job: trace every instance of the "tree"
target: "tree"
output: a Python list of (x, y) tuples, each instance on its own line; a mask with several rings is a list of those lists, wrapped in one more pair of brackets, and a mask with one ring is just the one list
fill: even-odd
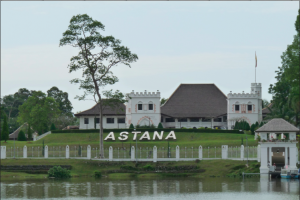
[(71, 116), (73, 115), (72, 110), (73, 109), (72, 104), (69, 100), (68, 97), (68, 93), (66, 92), (64, 92), (58, 89), (58, 88), (54, 86), (47, 91), (47, 96), (50, 97), (54, 98), (57, 103), (58, 103), (58, 107), (61, 112), (61, 114), (69, 115)]
[(163, 127), (161, 123), (158, 124), (158, 129), (163, 129)]
[(266, 99), (262, 99), (262, 108), (265, 108), (270, 104), (268, 100)]
[(28, 124), (28, 128), (27, 133), (28, 140), (32, 140), (32, 131), (30, 125), (31, 124)]
[(26, 141), (27, 140), (25, 134), (23, 130), (20, 130), (20, 131), (17, 138), (18, 141)]
[(67, 30), (63, 33), (63, 37), (60, 41), (59, 46), (69, 45), (73, 47), (79, 48), (79, 52), (77, 56), (73, 56), (70, 60), (69, 69), (69, 73), (82, 70), (82, 79), (76, 78), (70, 81), (71, 83), (80, 84), (79, 89), (84, 89), (84, 94), (76, 97), (80, 100), (85, 100), (87, 95), (93, 95), (95, 101), (99, 107), (100, 127), (99, 135), (100, 145), (99, 151), (100, 155), (100, 158), (103, 158), (103, 125), (102, 118), (103, 120), (102, 108), (103, 98), (100, 89), (108, 85), (112, 85), (118, 82), (118, 78), (112, 74), (112, 67), (122, 64), (130, 67), (130, 63), (137, 61), (138, 57), (134, 54), (126, 47), (121, 45), (121, 41), (111, 36), (102, 36), (99, 31), (104, 31), (104, 26), (101, 22), (94, 20), (86, 14), (80, 15), (81, 14), (71, 17), (70, 24)]
[(48, 131), (48, 128), (54, 119), (59, 115), (60, 111), (58, 108), (58, 105), (55, 100), (51, 97), (47, 97), (45, 96), (47, 95), (40, 91), (35, 91), (37, 92), (33, 92), (33, 95), (27, 99), (27, 100), (24, 104), (19, 107), (19, 111), (18, 122), (20, 123), (24, 123), (26, 122), (31, 125), (34, 130), (38, 131), (39, 134), (43, 134), (41, 133)]
[(51, 131), (56, 130), (56, 128), (54, 124), (52, 122), (50, 129)]
[(5, 141), (6, 142), (9, 138), (9, 131), (8, 127), (7, 118), (6, 114), (4, 114), (4, 119), (2, 129), (1, 135), (1, 139)]
[(160, 102), (162, 106), (163, 105), (164, 105), (168, 99), (169, 98), (162, 98)]
[(134, 129), (134, 125), (131, 123), (129, 127), (129, 129)]

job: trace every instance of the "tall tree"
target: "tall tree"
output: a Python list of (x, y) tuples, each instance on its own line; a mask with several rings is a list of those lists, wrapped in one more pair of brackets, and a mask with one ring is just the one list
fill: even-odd
[(104, 149), (103, 148), (103, 139), (102, 108), (103, 98), (100, 89), (108, 85), (113, 85), (119, 80), (111, 71), (112, 67), (122, 64), (130, 67), (130, 63), (137, 61), (138, 57), (134, 54), (126, 47), (121, 45), (121, 41), (111, 36), (102, 36), (99, 31), (104, 31), (104, 26), (101, 22), (94, 20), (86, 14), (80, 15), (81, 14), (71, 17), (70, 24), (67, 30), (63, 33), (63, 37), (60, 41), (60, 46), (70, 45), (79, 49), (78, 55), (74, 56), (70, 59), (69, 70), (70, 73), (78, 70), (82, 70), (82, 79), (77, 78), (70, 81), (73, 83), (80, 83), (79, 89), (84, 89), (84, 94), (76, 97), (80, 100), (85, 100), (87, 95), (93, 95), (96, 102), (99, 107), (100, 126), (99, 139), (100, 145), (100, 157), (103, 158)]
[(72, 104), (69, 100), (68, 97), (68, 93), (58, 89), (58, 88), (54, 86), (48, 90), (47, 93), (48, 97), (51, 97), (55, 99), (55, 100), (59, 105), (59, 109), (61, 112), (61, 114), (66, 114), (64, 115), (72, 116), (72, 109), (73, 109)]
[(7, 117), (4, 113), (4, 118), (1, 134), (1, 139), (5, 141), (6, 142), (9, 138), (9, 133), (7, 119)]

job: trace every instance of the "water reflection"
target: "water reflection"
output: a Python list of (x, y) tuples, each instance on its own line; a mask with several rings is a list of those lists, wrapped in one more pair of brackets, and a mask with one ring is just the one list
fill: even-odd
[(173, 200), (182, 198), (182, 195), (192, 195), (191, 198), (196, 198), (202, 196), (215, 198), (232, 199), (233, 196), (247, 194), (246, 196), (240, 196), (244, 199), (253, 199), (257, 195), (266, 195), (264, 199), (295, 199), (299, 194), (299, 180), (294, 180), (276, 179), (272, 180), (256, 178), (248, 178), (244, 180), (239, 179), (219, 178), (199, 179), (181, 178), (146, 180), (141, 179), (127, 180), (94, 179), (73, 178), (69, 180), (57, 180), (53, 179), (37, 180), (24, 180), (26, 181), (17, 180), (1, 181), (1, 199), (27, 199), (38, 198), (42, 199), (59, 198), (73, 198), (77, 199), (102, 197), (106, 199), (127, 198), (133, 199), (143, 197), (142, 199), (162, 197)]

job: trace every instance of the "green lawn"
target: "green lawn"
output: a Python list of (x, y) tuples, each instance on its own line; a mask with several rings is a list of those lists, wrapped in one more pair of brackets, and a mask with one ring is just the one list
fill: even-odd
[[(241, 146), (241, 140), (242, 136), (244, 145), (246, 144), (246, 134), (222, 133), (201, 133), (179, 132), (175, 131), (177, 139), (169, 141), (170, 147), (174, 147), (178, 145), (182, 148), (186, 147), (189, 148), (193, 147), (198, 148), (200, 144), (203, 148), (208, 147), (212, 148), (216, 147), (220, 147), (222, 145), (237, 146)], [(15, 141), (16, 147), (23, 147), (25, 144), (28, 148), (32, 147), (42, 146), (43, 140), (44, 140), (45, 145), (52, 146), (76, 146), (80, 145), (85, 146), (90, 145), (94, 148), (99, 147), (99, 133), (54, 133), (56, 134), (51, 134), (39, 140), (34, 142), (20, 141)], [(115, 148), (119, 147), (123, 147), (128, 148), (130, 144), (135, 146), (136, 141), (133, 141), (133, 134), (129, 132), (129, 137), (127, 141), (121, 142), (117, 139), (119, 137), (119, 133), (115, 132), (116, 141), (104, 141), (104, 148), (109, 148), (109, 146), (113, 146)], [(151, 147), (156, 146), (159, 148), (168, 146), (168, 141), (164, 140), (160, 141), (137, 141), (138, 147)], [(252, 135), (247, 135), (248, 139), (248, 146), (256, 146), (257, 142)], [(5, 143), (1, 140), (1, 146), (6, 146), (9, 148), (14, 146), (14, 140), (10, 140)], [(150, 132), (150, 137), (152, 138), (154, 132)], [(168, 132), (165, 132), (163, 139), (167, 136)], [(104, 139), (108, 134), (109, 133), (104, 133)]]

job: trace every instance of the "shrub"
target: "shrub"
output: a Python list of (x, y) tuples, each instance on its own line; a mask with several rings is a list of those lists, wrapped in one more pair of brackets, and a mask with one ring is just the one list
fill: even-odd
[(51, 131), (56, 130), (56, 128), (54, 124), (52, 122), (50, 129)]
[(163, 129), (163, 126), (160, 122), (158, 125), (158, 129)]
[(198, 159), (196, 159), (195, 162), (198, 163), (201, 161)]
[(9, 131), (8, 127), (7, 118), (6, 114), (4, 114), (4, 118), (1, 134), (1, 140), (5, 140), (5, 143), (9, 138)]
[(48, 177), (63, 178), (69, 178), (71, 177), (70, 172), (70, 170), (68, 170), (65, 168), (63, 168), (59, 166), (55, 166), (53, 167), (50, 169), (49, 169), (48, 173)]
[(147, 171), (153, 171), (156, 169), (152, 166), (150, 165), (147, 165), (143, 166), (143, 169)]
[(123, 165), (119, 168), (126, 170), (137, 170), (137, 167), (135, 167), (128, 165)]
[(27, 140), (24, 132), (22, 131), (24, 130), (21, 130), (18, 135), (17, 140), (20, 141), (26, 141)]
[(101, 178), (102, 176), (101, 172), (97, 170), (93, 172), (95, 173), (94, 174), (95, 178)]

